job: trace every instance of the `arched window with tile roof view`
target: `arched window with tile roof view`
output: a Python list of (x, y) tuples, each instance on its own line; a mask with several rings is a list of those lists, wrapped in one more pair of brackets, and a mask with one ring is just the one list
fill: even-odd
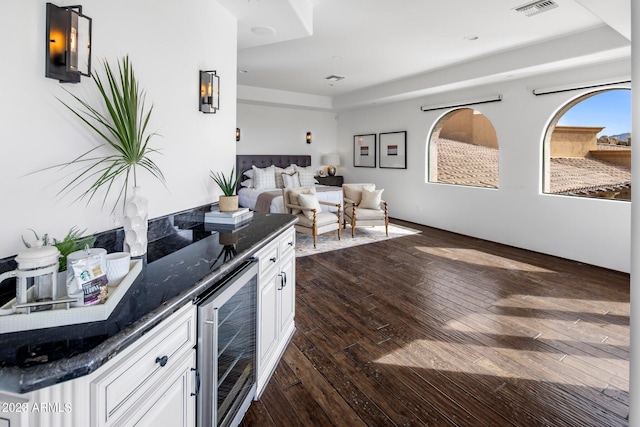
[(431, 182), (490, 188), (498, 188), (498, 142), (495, 130), (492, 124), (483, 114), (476, 110), (468, 108), (462, 108), (447, 113), (437, 122), (431, 135), (429, 146), (428, 175)]
[(564, 105), (555, 116), (547, 130), (544, 141), (544, 171), (543, 192), (550, 194), (631, 201), (631, 89), (610, 89), (593, 92), (579, 97)]

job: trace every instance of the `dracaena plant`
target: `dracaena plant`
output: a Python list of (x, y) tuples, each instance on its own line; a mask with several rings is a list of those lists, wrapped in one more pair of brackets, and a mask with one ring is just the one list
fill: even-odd
[[(165, 180), (163, 173), (149, 155), (159, 151), (149, 146), (150, 138), (157, 134), (146, 132), (154, 105), (147, 107), (145, 103), (145, 93), (140, 87), (129, 58), (125, 56), (118, 62), (116, 70), (106, 61), (103, 62), (103, 78), (94, 73), (92, 77), (100, 95), (99, 105), (95, 105), (68, 91), (77, 104), (75, 107), (64, 101), (59, 99), (61, 103), (93, 131), (102, 143), (68, 162), (56, 165), (48, 168), (79, 166), (69, 182), (60, 190), (59, 195), (81, 187), (88, 186), (75, 200), (87, 199), (87, 203), (91, 201), (100, 189), (104, 191), (103, 208), (106, 202), (108, 194), (113, 190), (118, 192), (112, 211), (127, 198), (127, 191), (130, 185), (137, 186), (137, 176), (138, 168), (144, 169), (164, 184)], [(105, 146), (110, 153), (101, 155), (97, 150)]]

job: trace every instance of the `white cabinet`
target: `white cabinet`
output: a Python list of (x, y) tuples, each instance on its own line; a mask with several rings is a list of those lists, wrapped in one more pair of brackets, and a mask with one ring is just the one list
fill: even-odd
[(196, 341), (196, 306), (187, 304), (93, 373), (89, 375), (24, 394), (0, 393), (0, 402), (12, 402), (10, 414), (0, 414), (0, 427), (6, 419), (12, 427), (98, 426), (195, 426), (195, 397), (190, 394), (196, 391), (195, 374), (196, 362), (194, 346)]
[(257, 322), (257, 390), (256, 397), (259, 397), (270, 378), (295, 329), (294, 319), (295, 313), (295, 231), (292, 226), (271, 243), (256, 253), (259, 264)]
[(147, 425), (147, 420), (160, 419), (169, 407), (173, 411), (170, 418), (177, 422), (166, 425), (179, 426), (193, 424), (195, 410), (195, 398), (190, 393), (195, 391), (195, 373), (190, 370), (196, 366), (194, 345), (196, 341), (196, 315), (195, 306), (188, 304), (170, 318), (154, 329), (148, 337), (144, 337), (135, 344), (135, 350), (130, 352), (115, 363), (110, 363), (107, 369), (91, 382), (91, 393), (93, 425), (100, 426), (125, 425)]

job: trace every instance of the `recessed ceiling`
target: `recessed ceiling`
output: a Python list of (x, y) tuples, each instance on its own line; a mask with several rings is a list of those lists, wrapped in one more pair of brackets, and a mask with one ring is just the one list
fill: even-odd
[[(242, 85), (331, 97), (340, 97), (431, 73), (440, 73), (448, 68), (497, 55), (505, 62), (502, 73), (518, 78), (518, 70), (508, 65), (507, 54), (512, 53), (516, 56), (523, 51), (545, 43), (550, 46), (566, 37), (578, 40), (577, 35), (597, 32), (599, 39), (604, 33), (607, 43), (596, 43), (588, 57), (597, 62), (597, 49), (603, 50), (602, 60), (626, 54), (621, 48), (630, 48), (630, 39), (624, 35), (630, 28), (630, 0), (553, 0), (557, 7), (529, 17), (514, 10), (528, 3), (520, 0), (483, 1), (463, 0), (436, 2), (420, 0), (252, 0), (218, 0), (238, 18), (238, 68), (248, 72), (238, 75), (238, 84)], [(259, 36), (250, 32), (251, 27), (272, 27), (275, 32), (272, 36)], [(349, 77), (327, 86), (326, 77), (332, 75)], [(569, 49), (563, 59), (564, 64), (569, 65), (573, 49)], [(293, 3), (303, 10), (293, 10)]]

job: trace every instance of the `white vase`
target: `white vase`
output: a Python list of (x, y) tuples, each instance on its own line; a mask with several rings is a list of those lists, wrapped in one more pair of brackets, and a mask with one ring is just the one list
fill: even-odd
[(124, 230), (125, 234), (124, 251), (130, 253), (132, 257), (141, 256), (147, 252), (148, 211), (148, 200), (140, 195), (141, 187), (133, 187), (132, 192), (132, 196), (128, 198), (125, 203), (124, 216)]

